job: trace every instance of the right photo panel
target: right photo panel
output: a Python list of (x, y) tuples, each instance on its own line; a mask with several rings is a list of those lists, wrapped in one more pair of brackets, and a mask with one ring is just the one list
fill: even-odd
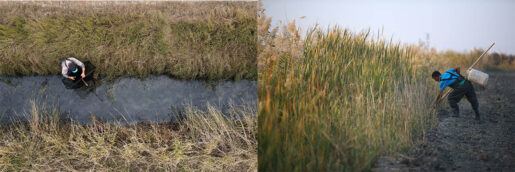
[(259, 4), (257, 25), (258, 43), (258, 171), (515, 171), (515, 111), (515, 22), (515, 2), (506, 0), (482, 1), (455, 1), (431, 0), (411, 1), (402, 0), (382, 1), (377, 0), (353, 1), (261, 0)]

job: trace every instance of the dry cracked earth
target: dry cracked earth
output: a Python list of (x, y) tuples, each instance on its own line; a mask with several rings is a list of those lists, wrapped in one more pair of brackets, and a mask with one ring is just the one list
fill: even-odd
[(412, 149), (404, 154), (399, 154), (391, 156), (384, 156), (379, 158), (372, 171), (483, 171), (515, 171), (515, 158), (514, 154), (515, 142), (515, 72), (497, 71), (488, 71), (490, 77), (486, 88), (479, 88), (478, 85), (474, 84), (480, 105), (481, 119), (480, 123), (474, 120), (474, 113), (468, 101), (464, 97), (460, 102), (460, 117), (451, 117), (451, 111), (449, 107), (441, 108), (438, 113), (438, 121), (437, 125), (416, 142)]

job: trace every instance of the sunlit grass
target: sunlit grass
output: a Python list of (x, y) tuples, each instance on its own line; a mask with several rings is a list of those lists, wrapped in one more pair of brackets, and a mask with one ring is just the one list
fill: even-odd
[(257, 38), (256, 27), (256, 4), (251, 2), (183, 2), (125, 3), (99, 4), (83, 2), (40, 2), (34, 3), (12, 2), (0, 2), (0, 75), (37, 75), (60, 74), (60, 61), (72, 55), (82, 61), (90, 61), (97, 67), (96, 74), (111, 79), (122, 76), (144, 77), (151, 74), (159, 75), (164, 74), (178, 78), (215, 80), (222, 79), (257, 79), (256, 42)]
[(183, 112), (183, 118), (176, 123), (143, 123), (123, 125), (118, 123), (105, 123), (92, 118), (93, 124), (81, 124), (63, 121), (60, 112), (54, 108), (32, 102), (32, 106), (26, 116), (29, 122), (1, 126), (0, 157), (0, 171), (7, 171), (128, 171), (182, 171), (257, 171), (257, 128), (256, 109), (255, 105), (235, 106), (223, 114), (219, 109), (210, 106), (205, 110), (201, 110), (190, 107)]
[(280, 171), (337, 171), (342, 170), (357, 171), (369, 169), (376, 158), (380, 155), (396, 152), (408, 147), (414, 138), (419, 135), (435, 120), (435, 116), (429, 115), (429, 107), (436, 91), (435, 83), (428, 76), (430, 63), (423, 49), (417, 46), (402, 45), (371, 37), (368, 32), (356, 33), (336, 27), (326, 30), (315, 28), (307, 30), (305, 37), (301, 37), (293, 22), (281, 29), (269, 29), (269, 21), (262, 12), (258, 20), (259, 42), (258, 48), (259, 70), (258, 80), (259, 120), (258, 138), (259, 142), (258, 150), (260, 170), (265, 171), (273, 170)]

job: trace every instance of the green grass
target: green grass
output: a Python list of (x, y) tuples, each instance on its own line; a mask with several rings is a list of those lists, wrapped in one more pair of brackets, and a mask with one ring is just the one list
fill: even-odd
[(98, 5), (76, 2), (57, 4), (46, 2), (30, 4), (3, 2), (0, 8), (0, 54), (0, 75), (37, 75), (60, 74), (60, 61), (72, 55), (82, 61), (90, 61), (97, 66), (96, 74), (111, 79), (122, 76), (146, 77), (148, 75), (159, 75), (163, 74), (182, 79), (205, 79), (209, 80), (230, 79), (257, 79), (256, 40), (256, 3), (230, 2), (217, 3), (201, 2), (165, 2), (153, 4), (140, 4)]
[(7, 171), (257, 171), (257, 130), (256, 107), (251, 105), (232, 107), (224, 114), (216, 108), (209, 106), (207, 110), (201, 110), (190, 107), (183, 112), (184, 118), (175, 123), (142, 123), (125, 125), (117, 123), (104, 123), (92, 117), (93, 124), (80, 124), (73, 122), (63, 122), (60, 112), (54, 108), (33, 102), (26, 116), (29, 122), (0, 126), (0, 171)]
[(343, 170), (354, 171), (369, 170), (378, 156), (404, 150), (409, 147), (415, 137), (419, 136), (435, 120), (435, 116), (429, 115), (429, 107), (436, 91), (436, 83), (430, 79), (429, 57), (421, 47), (402, 45), (371, 38), (368, 32), (355, 33), (336, 27), (326, 30), (314, 28), (307, 31), (305, 37), (301, 37), (293, 22), (281, 30), (269, 28), (270, 20), (261, 12), (258, 21), (259, 50), (258, 98), (259, 104), (258, 151), (259, 171), (339, 171)]

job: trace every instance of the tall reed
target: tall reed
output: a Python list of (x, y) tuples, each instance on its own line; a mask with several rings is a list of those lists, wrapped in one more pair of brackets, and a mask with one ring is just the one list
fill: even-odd
[(435, 120), (435, 116), (429, 114), (429, 107), (436, 91), (435, 83), (428, 76), (429, 57), (421, 47), (389, 42), (379, 38), (373, 39), (368, 32), (356, 33), (336, 27), (325, 30), (317, 28), (310, 28), (303, 37), (293, 22), (282, 28), (270, 28), (270, 20), (262, 11), (258, 17), (259, 56), (258, 92), (259, 108), (258, 151), (260, 171), (329, 171), (342, 170), (357, 171), (369, 169), (376, 158), (380, 155), (396, 152), (407, 148), (415, 137), (420, 135)]

